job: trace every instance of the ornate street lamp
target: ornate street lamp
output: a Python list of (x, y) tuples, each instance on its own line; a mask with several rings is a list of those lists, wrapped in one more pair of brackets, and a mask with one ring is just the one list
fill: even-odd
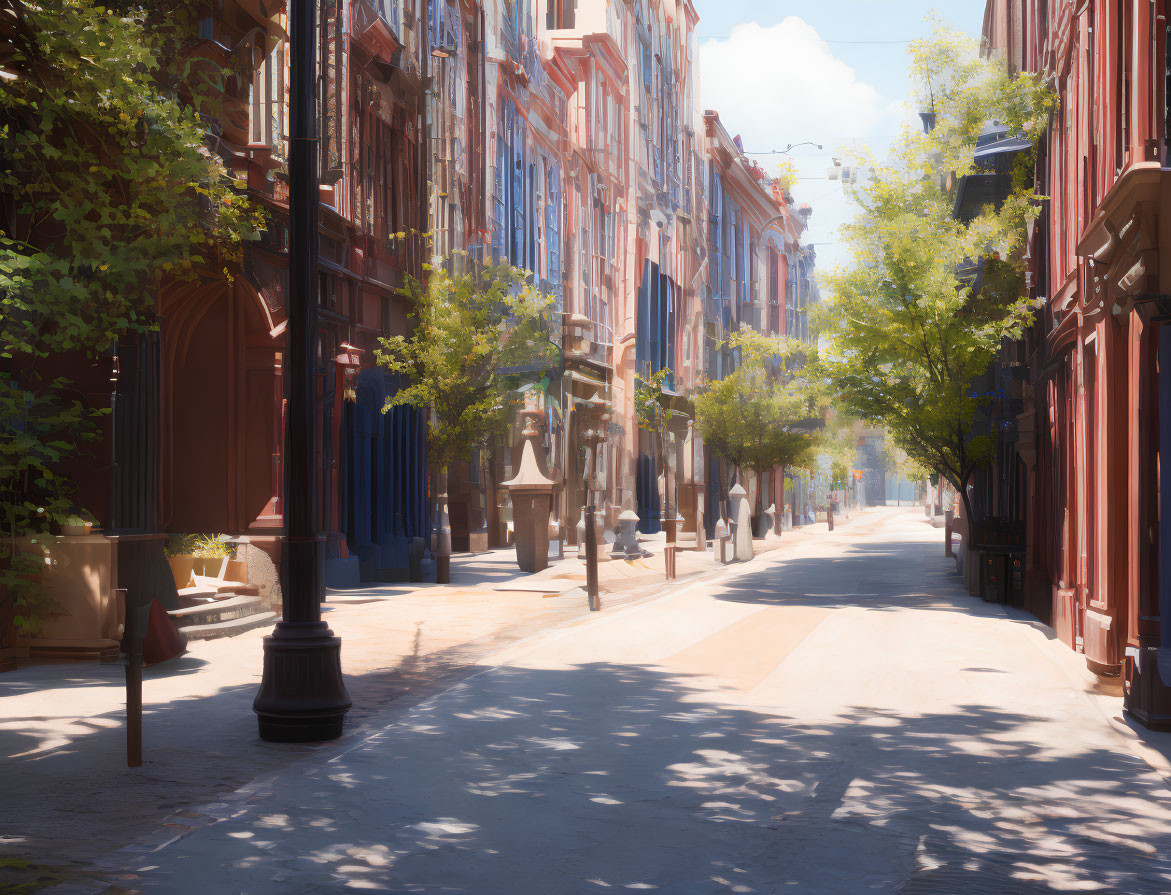
[(321, 619), (320, 605), (324, 596), (324, 540), (316, 529), (317, 470), (314, 459), (318, 436), (315, 411), (314, 350), (317, 311), (313, 293), (316, 280), (318, 183), (317, 173), (315, 24), (316, 4), (311, 0), (289, 0), (290, 44), (290, 231), (287, 348), (285, 371), (288, 393), (284, 482), (286, 535), (282, 552), (283, 619), (264, 640), (263, 678), (254, 703), (261, 739), (273, 742), (306, 742), (333, 739), (341, 735), (345, 713), (352, 706), (341, 675), (340, 640)]

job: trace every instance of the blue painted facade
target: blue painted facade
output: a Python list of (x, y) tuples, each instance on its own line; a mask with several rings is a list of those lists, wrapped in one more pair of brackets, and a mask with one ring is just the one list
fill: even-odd
[[(637, 299), (636, 344), (636, 373), (645, 380), (664, 368), (670, 372), (666, 386), (674, 389), (674, 383), (679, 297), (678, 287), (654, 262), (645, 261)], [(657, 466), (658, 451), (651, 434), (642, 432), (636, 470), (636, 510), (640, 518), (639, 530), (648, 535), (661, 531), (661, 509), (657, 481), (660, 471)]]
[(347, 436), (344, 454), (344, 506), (342, 522), (350, 551), (358, 557), (362, 580), (402, 580), (406, 579), (408, 540), (413, 537), (427, 537), (429, 530), (429, 505), (427, 497), (426, 431), (424, 414), (415, 408), (399, 407), (382, 414), (385, 399), (397, 391), (396, 377), (378, 370), (366, 370), (358, 377), (356, 402), (347, 405)]

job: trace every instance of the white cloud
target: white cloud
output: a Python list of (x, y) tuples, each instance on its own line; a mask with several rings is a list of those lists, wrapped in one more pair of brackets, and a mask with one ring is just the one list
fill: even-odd
[[(824, 178), (831, 159), (845, 142), (864, 142), (882, 154), (906, 114), (902, 101), (883, 97), (875, 87), (859, 79), (851, 66), (836, 56), (814, 28), (798, 16), (790, 16), (769, 28), (752, 21), (735, 26), (727, 38), (705, 41), (700, 48), (701, 101), (704, 108), (717, 111), (727, 132), (740, 135), (748, 152), (781, 149), (790, 143), (809, 141), (824, 145), (822, 152), (808, 146), (795, 150), (792, 157), (802, 177)], [(834, 241), (838, 227), (854, 215), (836, 182), (815, 179), (801, 181), (794, 191), (796, 201), (811, 203), (814, 213), (809, 239), (815, 242)], [(819, 260), (827, 266), (846, 260), (838, 246), (818, 246)], [(781, 156), (753, 156), (770, 172)]]
[(857, 79), (853, 69), (834, 55), (812, 26), (794, 15), (769, 28), (750, 21), (736, 26), (727, 39), (706, 41), (701, 47), (701, 94), (704, 108), (717, 110), (730, 134), (741, 133), (747, 149), (773, 149), (804, 140), (819, 142), (842, 135), (866, 136), (886, 119), (886, 105), (874, 87)]

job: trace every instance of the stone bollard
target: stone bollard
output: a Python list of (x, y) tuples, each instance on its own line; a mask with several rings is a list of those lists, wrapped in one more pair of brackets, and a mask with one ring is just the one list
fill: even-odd
[(632, 510), (626, 509), (618, 517), (619, 529), (612, 548), (612, 556), (616, 559), (622, 557), (629, 559), (638, 556), (640, 552), (637, 541), (637, 527), (640, 517)]
[(728, 525), (724, 519), (717, 519), (714, 526), (712, 541), (713, 558), (722, 564), (728, 564), (727, 547), (729, 536)]
[(554, 482), (542, 473), (537, 460), (535, 444), (538, 434), (530, 419), (522, 433), (525, 441), (517, 474), (512, 480), (501, 483), (510, 490), (513, 506), (514, 532), (518, 565), (524, 571), (532, 573), (548, 567), (550, 536), (551, 500)]
[(750, 511), (747, 499), (747, 492), (740, 484), (736, 484), (729, 492), (729, 497), (731, 502), (733, 551), (733, 555), (738, 560), (745, 561), (753, 559), (752, 527)]

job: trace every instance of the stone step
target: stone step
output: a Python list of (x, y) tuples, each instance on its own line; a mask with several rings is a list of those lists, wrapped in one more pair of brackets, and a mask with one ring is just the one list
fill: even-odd
[(180, 588), (177, 592), (179, 605), (181, 609), (216, 602), (219, 597), (216, 591), (208, 589), (191, 587), (193, 588)]
[(186, 635), (189, 640), (203, 640), (236, 635), (254, 629), (273, 625), (279, 619), (276, 612), (267, 611), (215, 623), (185, 626), (181, 628), (182, 633)]
[(168, 614), (180, 629), (186, 630), (190, 627), (218, 623), (251, 616), (263, 611), (264, 607), (260, 597), (248, 595), (232, 595), (212, 602), (197, 604), (169, 611)]

